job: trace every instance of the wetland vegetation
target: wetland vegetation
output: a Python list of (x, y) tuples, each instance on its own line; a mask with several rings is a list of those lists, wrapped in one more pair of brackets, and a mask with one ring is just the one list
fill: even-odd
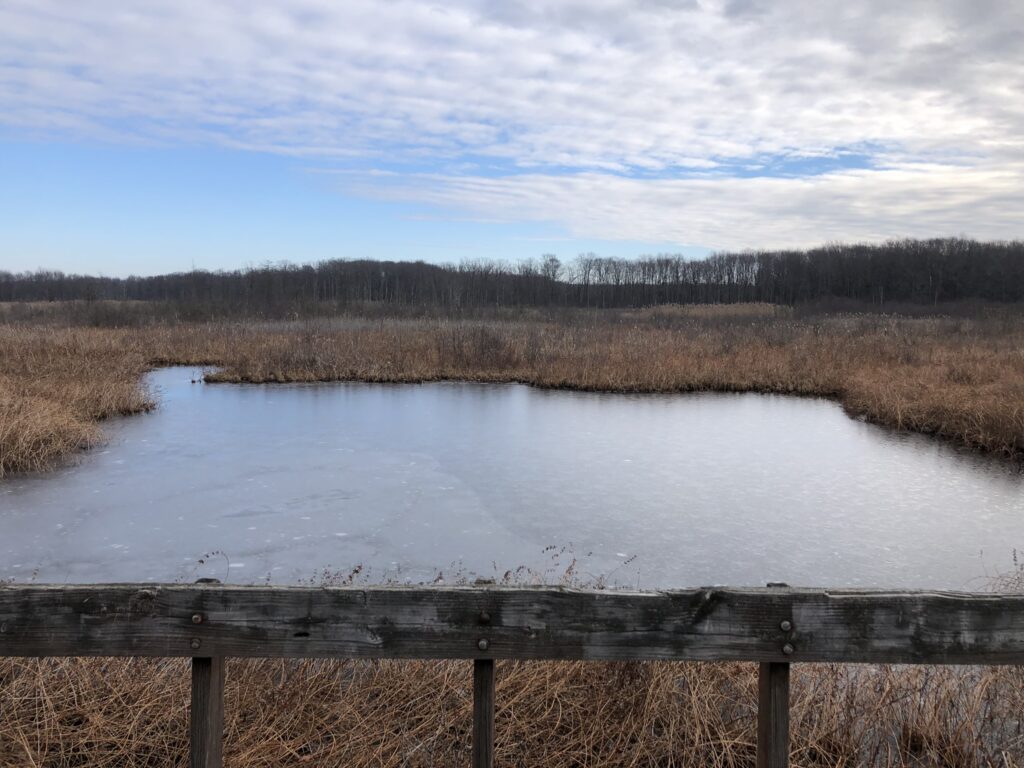
[[(330, 381), (417, 382), (451, 379), (486, 382), (522, 382), (542, 387), (623, 392), (745, 391), (828, 397), (839, 401), (850, 415), (890, 427), (932, 434), (978, 450), (1019, 457), (1024, 451), (1024, 315), (1012, 307), (991, 307), (971, 316), (809, 313), (772, 305), (666, 306), (620, 310), (518, 311), (480, 313), (475, 316), (387, 317), (371, 306), (365, 313), (290, 320), (221, 320), (205, 322), (154, 320), (145, 306), (5, 305), (0, 326), (0, 473), (43, 469), (101, 438), (100, 422), (109, 416), (144, 411), (156, 405), (143, 386), (143, 373), (157, 365), (205, 365), (209, 382), (275, 382)], [(109, 328), (67, 321), (100, 316)]]
[[(507, 766), (706, 766), (710, 768), (744, 768), (755, 765), (757, 664), (545, 662), (497, 662), (496, 764)], [(242, 768), (304, 765), (388, 768), (468, 765), (472, 711), (470, 662), (232, 660), (227, 667), (225, 765)], [(1019, 721), (1024, 702), (1024, 682), (1020, 668), (890, 667), (803, 664), (794, 667), (791, 696), (792, 766), (931, 766), (952, 768), (1020, 766), (1023, 757)], [(189, 682), (187, 659), (0, 659), (5, 708), (0, 727), (0, 766), (176, 766), (187, 753)]]

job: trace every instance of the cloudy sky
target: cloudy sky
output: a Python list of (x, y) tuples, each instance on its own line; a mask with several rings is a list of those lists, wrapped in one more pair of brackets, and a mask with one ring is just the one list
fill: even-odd
[(120, 274), (359, 256), (453, 261), (481, 257), (513, 259), (553, 252), (568, 259), (582, 250), (614, 255), (813, 245), (825, 241), (956, 234), (1003, 239), (1024, 237), (1024, 3), (1015, 0), (816, 2), (741, 0), (572, 0), (561, 2), (362, 0), (89, 0), (0, 0), (0, 269), (52, 268)]

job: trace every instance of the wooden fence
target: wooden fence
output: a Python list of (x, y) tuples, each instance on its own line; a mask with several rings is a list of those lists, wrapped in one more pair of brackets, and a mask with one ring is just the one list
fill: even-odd
[(317, 588), (125, 584), (117, 585), (12, 585), (0, 587), (0, 656), (132, 656), (192, 657), (191, 764), (196, 768), (222, 765), (224, 661), (227, 657), (470, 659), (474, 661), (473, 767), (493, 765), (495, 659), (745, 661), (760, 662), (757, 767), (780, 768), (788, 763), (789, 668), (798, 662), (942, 664), (1024, 664), (1024, 594), (791, 589), (782, 585), (759, 589), (704, 588), (662, 592), (622, 592), (543, 587), (373, 587)]

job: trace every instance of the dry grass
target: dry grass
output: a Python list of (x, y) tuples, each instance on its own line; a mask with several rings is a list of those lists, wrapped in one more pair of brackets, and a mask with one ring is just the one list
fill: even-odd
[(794, 317), (794, 309), (789, 306), (758, 302), (718, 304), (692, 304), (688, 305), (672, 304), (657, 305), (639, 310), (625, 310), (621, 312), (623, 318), (642, 322), (686, 319), (703, 320), (739, 320), (788, 319)]
[(44, 328), (0, 326), (0, 479), (7, 472), (45, 469), (77, 450), (94, 444), (100, 435), (97, 422), (112, 415), (133, 413), (151, 408), (153, 404), (141, 385), (141, 377), (147, 368), (147, 360), (136, 344), (126, 344), (122, 334), (99, 332), (81, 329), (59, 330)]
[(846, 316), (796, 319), (787, 311), (757, 305), (749, 307), (660, 308), (620, 313), (574, 313), (561, 320), (339, 319), (272, 323), (167, 324), (130, 329), (61, 328), (52, 325), (0, 324), (0, 473), (43, 468), (96, 438), (95, 422), (110, 415), (131, 413), (151, 407), (139, 379), (148, 365), (177, 364), (219, 366), (207, 379), (216, 382), (362, 381), (413, 382), (443, 379), (524, 382), (545, 387), (637, 392), (754, 391), (838, 398), (851, 415), (892, 427), (935, 434), (973, 448), (1018, 457), (1024, 455), (1024, 319), (1018, 316), (973, 319)]
[[(756, 666), (748, 664), (598, 663), (499, 662), (497, 674), (497, 764), (503, 766), (695, 766), (735, 768), (754, 765)], [(227, 669), (226, 765), (249, 768), (277, 766), (455, 766), (468, 764), (471, 714), (471, 667), (465, 662), (390, 662), (231, 660)], [(978, 669), (801, 665), (793, 668), (793, 766), (1018, 766), (1024, 758), (1019, 718), (1024, 708), (1024, 677), (1016, 668)], [(183, 660), (59, 659), (33, 660), (0, 660), (4, 715), (0, 723), (0, 766), (181, 766), (187, 751), (188, 667)]]

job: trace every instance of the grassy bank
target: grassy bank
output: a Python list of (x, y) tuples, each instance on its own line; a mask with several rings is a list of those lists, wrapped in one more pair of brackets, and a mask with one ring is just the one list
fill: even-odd
[[(756, 664), (593, 663), (498, 663), (497, 764), (503, 766), (689, 766), (743, 768), (754, 765), (756, 686)], [(228, 664), (226, 700), (226, 765), (241, 768), (281, 766), (467, 766), (471, 717), (470, 664), (462, 662), (352, 662), (236, 660)], [(939, 766), (946, 768), (1023, 765), (1024, 756), (1019, 720), (1024, 707), (1024, 677), (1019, 669), (898, 668), (797, 665), (792, 675), (793, 766)], [(77, 659), (0, 660), (4, 715), (0, 722), (0, 766), (106, 767), (183, 765), (187, 754), (188, 670), (185, 660)]]
[(154, 405), (142, 387), (141, 377), (149, 366), (140, 343), (126, 338), (124, 333), (0, 325), (0, 478), (10, 472), (45, 469), (78, 450), (95, 444), (102, 436), (97, 423), (111, 416), (146, 411)]
[(97, 422), (108, 416), (145, 410), (153, 404), (139, 383), (148, 366), (179, 364), (217, 366), (209, 382), (285, 382), (352, 380), (386, 382), (414, 382), (444, 379), (524, 382), (545, 387), (632, 392), (753, 391), (837, 398), (851, 415), (895, 428), (934, 434), (972, 448), (1009, 456), (1024, 457), (1024, 320), (1018, 315), (970, 318), (929, 317), (897, 318), (874, 315), (827, 315), (801, 318), (769, 305), (742, 305), (722, 308), (661, 308), (640, 311), (568, 313), (556, 320), (548, 316), (456, 320), (440, 318), (398, 319), (349, 317), (298, 322), (158, 323), (129, 329), (71, 327), (44, 322), (0, 324), (0, 473), (44, 468), (97, 439)]

